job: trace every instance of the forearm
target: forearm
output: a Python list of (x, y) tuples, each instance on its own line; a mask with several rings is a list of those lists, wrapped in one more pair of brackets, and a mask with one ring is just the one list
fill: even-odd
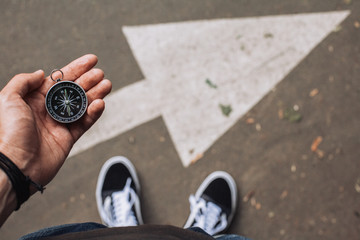
[(16, 195), (11, 183), (9, 180), (7, 175), (1, 170), (0, 171), (0, 227), (3, 224), (16, 207)]

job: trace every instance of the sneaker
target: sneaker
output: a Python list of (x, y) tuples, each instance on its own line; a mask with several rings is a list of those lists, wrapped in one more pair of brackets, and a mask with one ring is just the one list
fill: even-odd
[(130, 161), (125, 157), (117, 156), (106, 161), (101, 170), (98, 178), (96, 190), (96, 198), (98, 210), (103, 223), (109, 227), (136, 226), (143, 223), (140, 206), (139, 196), (140, 192), (140, 184), (134, 167)]
[(237, 202), (237, 190), (235, 181), (228, 173), (221, 171), (216, 171), (209, 175), (203, 182), (198, 189), (195, 195), (191, 195), (189, 199), (191, 212), (189, 217), (183, 228), (198, 227), (202, 229), (210, 235), (214, 236), (215, 235), (225, 231), (229, 226), (235, 214)]

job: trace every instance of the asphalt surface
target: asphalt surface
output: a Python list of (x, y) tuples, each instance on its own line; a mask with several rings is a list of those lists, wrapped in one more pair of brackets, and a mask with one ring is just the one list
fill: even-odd
[[(75, 222), (100, 221), (95, 202), (95, 186), (101, 166), (107, 159), (115, 155), (122, 155), (131, 159), (137, 169), (142, 187), (141, 199), (144, 222), (183, 226), (189, 213), (188, 195), (194, 192), (208, 174), (216, 170), (227, 170), (236, 180), (239, 190), (239, 209), (229, 232), (247, 236), (253, 239), (360, 239), (360, 149), (360, 82), (358, 78), (360, 71), (360, 3), (355, 0), (333, 0), (312, 2), (307, 0), (241, 1), (171, 1), (139, 0), (117, 1), (0, 1), (0, 66), (1, 88), (15, 73), (35, 71), (40, 68), (48, 72), (86, 53), (95, 53), (99, 58), (99, 66), (113, 83), (114, 91), (144, 78), (122, 32), (122, 26), (132, 26), (149, 24), (223, 18), (236, 18), (345, 10), (352, 11), (341, 26), (329, 35), (290, 73), (268, 94), (216, 142), (199, 161), (187, 168), (183, 167), (162, 117), (152, 120), (69, 159), (43, 195), (37, 194), (22, 207), (20, 211), (13, 214), (0, 230), (0, 239), (15, 239), (27, 233), (49, 226)], [(300, 122), (286, 120), (286, 113), (295, 106), (302, 118)], [(312, 143), (320, 137), (322, 141), (317, 147)]]

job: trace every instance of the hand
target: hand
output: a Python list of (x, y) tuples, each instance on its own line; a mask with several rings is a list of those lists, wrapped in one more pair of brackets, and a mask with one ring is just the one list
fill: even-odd
[[(48, 90), (55, 83), (48, 77), (44, 79), (44, 72), (40, 70), (33, 73), (16, 75), (4, 88), (0, 93), (0, 151), (10, 158), (19, 168), (25, 175), (30, 177), (33, 181), (43, 185), (48, 184), (54, 177), (63, 164), (73, 145), (80, 137), (83, 133), (93, 125), (101, 115), (105, 107), (105, 103), (102, 99), (111, 91), (111, 81), (103, 79), (104, 75), (102, 70), (93, 68), (97, 62), (97, 57), (93, 55), (86, 55), (77, 59), (61, 69), (64, 74), (64, 80), (69, 80), (74, 81), (84, 88), (88, 97), (89, 105), (87, 111), (81, 119), (76, 122), (67, 125), (59, 123), (52, 119), (45, 109), (45, 97)], [(36, 191), (32, 188), (32, 192)]]

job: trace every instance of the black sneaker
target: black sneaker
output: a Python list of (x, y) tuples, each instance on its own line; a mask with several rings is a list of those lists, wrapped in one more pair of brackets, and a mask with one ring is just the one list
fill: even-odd
[(195, 195), (191, 195), (189, 199), (191, 212), (189, 217), (183, 228), (195, 227), (199, 227), (209, 234), (213, 236), (225, 231), (229, 226), (235, 214), (237, 202), (237, 190), (235, 181), (228, 173), (221, 171), (216, 171), (209, 175), (203, 182), (198, 189)]
[(132, 226), (143, 224), (140, 206), (139, 196), (140, 192), (140, 184), (134, 167), (130, 161), (125, 157), (117, 156), (106, 161), (101, 170), (98, 178), (96, 192), (96, 198), (98, 210), (103, 223), (109, 227)]

